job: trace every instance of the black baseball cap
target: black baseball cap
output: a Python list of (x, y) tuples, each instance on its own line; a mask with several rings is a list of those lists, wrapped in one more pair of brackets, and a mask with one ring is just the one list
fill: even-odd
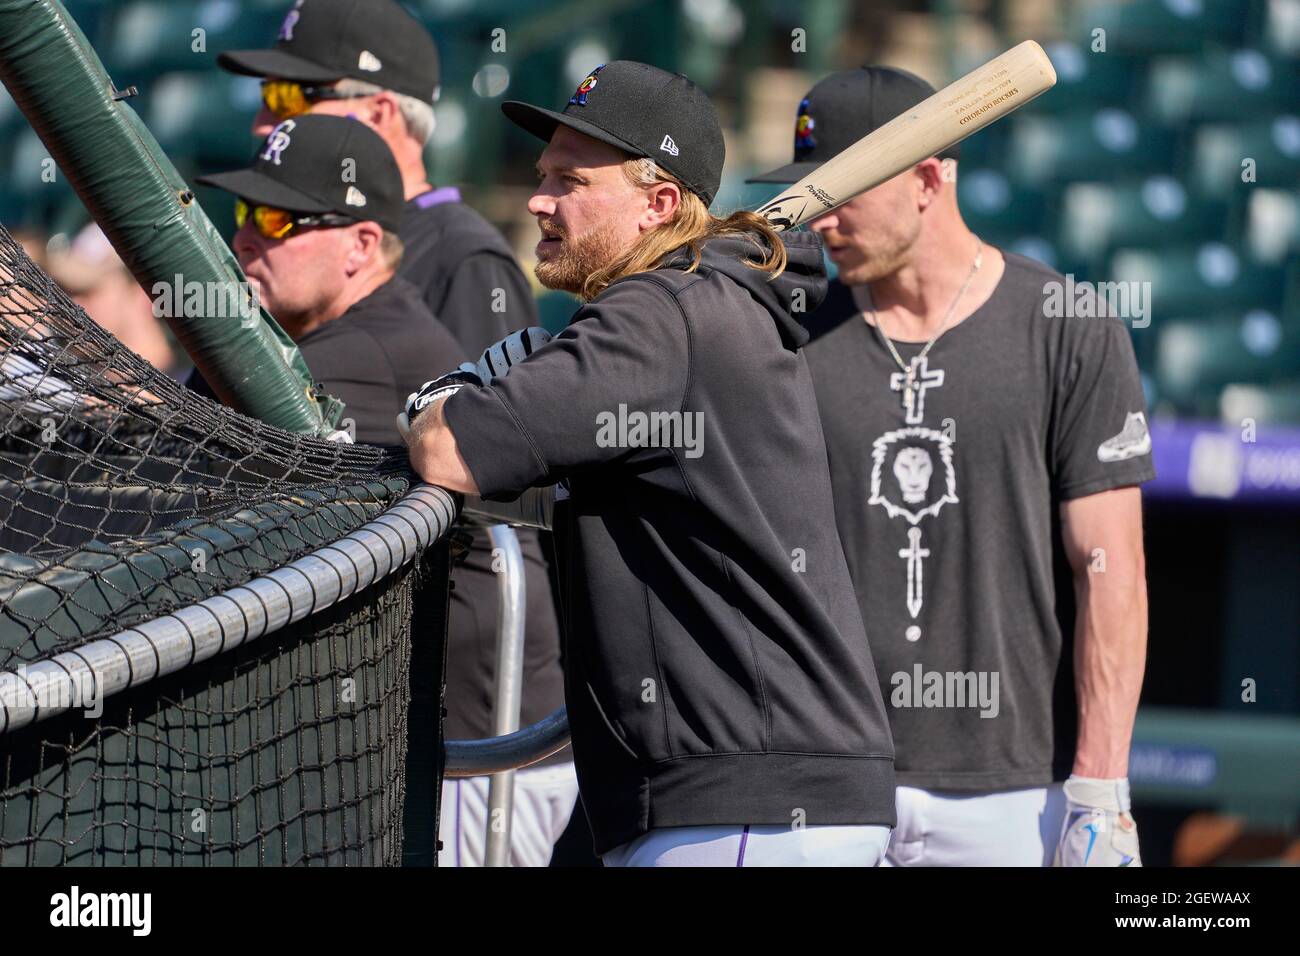
[[(864, 66), (857, 69), (833, 73), (816, 84), (799, 105), (795, 124), (794, 161), (780, 168), (749, 178), (747, 182), (794, 183), (869, 133), (935, 93), (935, 89), (923, 79), (901, 69), (878, 66)], [(960, 150), (955, 145), (939, 153), (940, 157), (957, 159)]]
[(423, 25), (393, 0), (297, 0), (281, 24), (273, 49), (226, 51), (217, 56), (220, 67), (238, 74), (324, 84), (348, 77), (364, 81), (429, 103), (437, 98), (439, 82), (438, 54), (434, 41)]
[(389, 231), (398, 232), (404, 203), (403, 181), (396, 161), (384, 140), (362, 122), (351, 118), (326, 115), (307, 114), (280, 122), (259, 147), (252, 167), (196, 178), (196, 182), (229, 191), (251, 203), (267, 205), (302, 213), (332, 213), (378, 223)]
[(548, 143), (559, 124), (637, 156), (651, 158), (709, 205), (718, 191), (726, 150), (716, 112), (707, 95), (687, 77), (635, 61), (619, 60), (598, 66), (582, 81), (560, 113), (518, 101), (503, 102), (502, 110), (511, 121)]

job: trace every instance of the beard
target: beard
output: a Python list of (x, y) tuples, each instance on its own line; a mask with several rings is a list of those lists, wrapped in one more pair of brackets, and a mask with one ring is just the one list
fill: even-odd
[(580, 296), (588, 278), (599, 269), (612, 263), (624, 250), (615, 237), (615, 230), (610, 227), (593, 230), (575, 239), (553, 223), (544, 222), (548, 234), (557, 235), (560, 241), (558, 246), (547, 259), (538, 261), (534, 269), (535, 276), (547, 288)]
[(884, 230), (873, 232), (869, 248), (856, 247), (853, 261), (845, 263), (839, 267), (839, 280), (847, 285), (859, 285), (871, 283), (892, 275), (911, 261), (913, 248), (920, 234), (920, 222), (916, 221), (911, 228)]

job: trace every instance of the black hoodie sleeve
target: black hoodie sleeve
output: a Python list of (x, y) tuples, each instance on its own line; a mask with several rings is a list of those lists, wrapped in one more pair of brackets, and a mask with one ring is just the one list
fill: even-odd
[(652, 279), (629, 278), (619, 282), (579, 311), (568, 327), (550, 343), (488, 387), (463, 389), (446, 401), (445, 416), (482, 496), (513, 496), (526, 488), (554, 484), (574, 472), (623, 457), (635, 449), (618, 447), (616, 425), (621, 411), (682, 412), (690, 373), (690, 338), (685, 317), (674, 296)]

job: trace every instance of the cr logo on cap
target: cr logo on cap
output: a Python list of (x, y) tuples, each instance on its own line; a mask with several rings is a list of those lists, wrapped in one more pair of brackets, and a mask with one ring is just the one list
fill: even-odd
[(574, 94), (569, 100), (569, 104), (585, 106), (588, 94), (597, 84), (597, 75), (604, 67), (603, 63), (594, 69), (582, 82), (577, 88)]
[(267, 138), (264, 149), (260, 156), (262, 160), (280, 165), (282, 152), (290, 145), (291, 141), (289, 134), (296, 126), (295, 120), (288, 119), (276, 126)]
[(289, 42), (293, 41), (293, 29), (300, 18), (300, 10), (304, 0), (297, 0), (292, 8), (285, 17), (281, 25), (278, 35), (278, 39), (282, 41)]

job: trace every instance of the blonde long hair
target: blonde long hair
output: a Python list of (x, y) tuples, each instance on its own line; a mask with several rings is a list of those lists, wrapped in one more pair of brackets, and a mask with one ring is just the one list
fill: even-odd
[(681, 185), (681, 204), (670, 221), (644, 233), (631, 247), (608, 264), (592, 273), (584, 282), (581, 297), (588, 302), (618, 278), (656, 269), (668, 255), (684, 245), (689, 247), (693, 262), (686, 271), (694, 272), (700, 264), (703, 244), (714, 237), (758, 234), (765, 242), (767, 247), (759, 259), (744, 259), (746, 266), (769, 273), (769, 279), (776, 279), (787, 266), (787, 252), (779, 235), (764, 218), (743, 209), (722, 218), (712, 216), (701, 198), (649, 158), (632, 158), (623, 163), (623, 173), (633, 186), (647, 187), (663, 181)]

